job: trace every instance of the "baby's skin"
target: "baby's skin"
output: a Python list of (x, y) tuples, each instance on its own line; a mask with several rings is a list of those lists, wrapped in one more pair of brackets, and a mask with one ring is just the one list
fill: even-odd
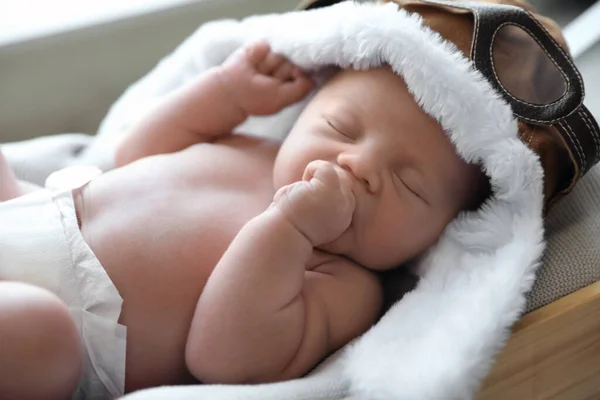
[(460, 159), (438, 123), (420, 109), (400, 77), (387, 68), (340, 72), (314, 96), (283, 143), (230, 133), (250, 115), (270, 115), (304, 98), (314, 86), (309, 76), (261, 43), (238, 50), (221, 66), (211, 69), (166, 99), (131, 129), (118, 148), (115, 169), (95, 179), (74, 195), (83, 235), (125, 300), (119, 322), (127, 327), (126, 391), (166, 384), (270, 382), (300, 377), (331, 353), (366, 331), (378, 318), (382, 305), (382, 292), (376, 271), (391, 269), (415, 257), (434, 243), (447, 225), (468, 203), (476, 177), (473, 168)]

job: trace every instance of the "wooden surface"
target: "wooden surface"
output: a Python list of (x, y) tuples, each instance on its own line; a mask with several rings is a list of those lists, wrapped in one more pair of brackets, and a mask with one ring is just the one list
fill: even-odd
[(514, 326), (512, 335), (504, 350), (500, 355), (477, 398), (479, 400), (600, 400), (600, 281), (589, 286), (526, 315)]

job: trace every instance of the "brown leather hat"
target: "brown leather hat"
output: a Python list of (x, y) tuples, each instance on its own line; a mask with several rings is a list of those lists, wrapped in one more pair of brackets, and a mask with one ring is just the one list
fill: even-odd
[[(568, 48), (557, 24), (549, 18), (537, 14), (531, 5), (522, 0), (450, 1), (437, 0), (381, 0), (395, 3), (408, 12), (420, 14), (425, 24), (453, 43), (465, 56), (469, 58), (511, 106), (519, 124), (519, 135), (524, 142), (539, 155), (544, 171), (544, 194), (547, 207), (572, 190), (577, 181), (600, 159), (600, 130), (596, 121), (583, 104), (584, 89), (581, 77), (568, 53)], [(309, 9), (329, 6), (344, 0), (306, 0), (299, 4), (299, 9)]]

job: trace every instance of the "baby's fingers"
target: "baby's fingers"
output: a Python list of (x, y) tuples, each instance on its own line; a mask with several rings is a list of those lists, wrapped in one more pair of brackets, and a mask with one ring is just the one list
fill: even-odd
[[(355, 198), (352, 189), (353, 183), (349, 173), (341, 168), (335, 166), (332, 163), (321, 160), (315, 160), (308, 164), (304, 172), (303, 181), (310, 181), (314, 186), (315, 181), (322, 183), (316, 187), (324, 187), (335, 192), (339, 190), (342, 196), (340, 199), (345, 199), (347, 206), (354, 210), (355, 205)], [(341, 202), (340, 206), (344, 205)]]
[(338, 167), (336, 170), (340, 184), (340, 189), (343, 196), (348, 202), (348, 204), (353, 211), (355, 207), (355, 200), (354, 193), (352, 190), (352, 180), (348, 172)]
[(290, 81), (286, 81), (281, 84), (278, 91), (281, 99), (288, 105), (293, 104), (301, 100), (313, 89), (314, 83), (312, 79), (302, 73), (302, 75), (294, 78)]
[(302, 180), (305, 181), (311, 181), (314, 179), (318, 180), (328, 185), (337, 184), (338, 180), (338, 177), (335, 171), (333, 164), (323, 160), (316, 160), (309, 163), (306, 168), (304, 172)]
[(256, 67), (263, 62), (270, 52), (270, 45), (266, 42), (262, 41), (260, 42), (254, 43), (250, 45), (243, 49), (247, 54), (249, 60), (252, 65)]
[(294, 77), (292, 73), (296, 67), (288, 61), (287, 61), (283, 63), (273, 72), (272, 76), (277, 79), (283, 82), (287, 81), (291, 81)]
[(286, 64), (286, 59), (281, 55), (273, 52), (269, 52), (264, 59), (257, 64), (257, 70), (262, 74), (272, 76), (285, 62)]

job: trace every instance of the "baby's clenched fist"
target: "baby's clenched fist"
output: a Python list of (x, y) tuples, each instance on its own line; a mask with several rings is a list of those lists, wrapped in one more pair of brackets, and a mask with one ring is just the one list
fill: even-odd
[(239, 49), (226, 60), (220, 68), (220, 75), (226, 89), (231, 95), (233, 100), (247, 116), (252, 115), (270, 115), (280, 111), (284, 108), (299, 101), (307, 95), (314, 86), (313, 82), (302, 70), (280, 55), (272, 52), (268, 44), (264, 42), (259, 42)]
[(313, 246), (318, 246), (332, 241), (338, 238), (351, 224), (355, 206), (355, 199), (352, 190), (352, 181), (348, 172), (328, 162), (318, 160), (312, 162), (307, 166), (302, 180), (283, 187), (274, 195), (273, 206), (278, 208), (293, 226), (311, 241)]

